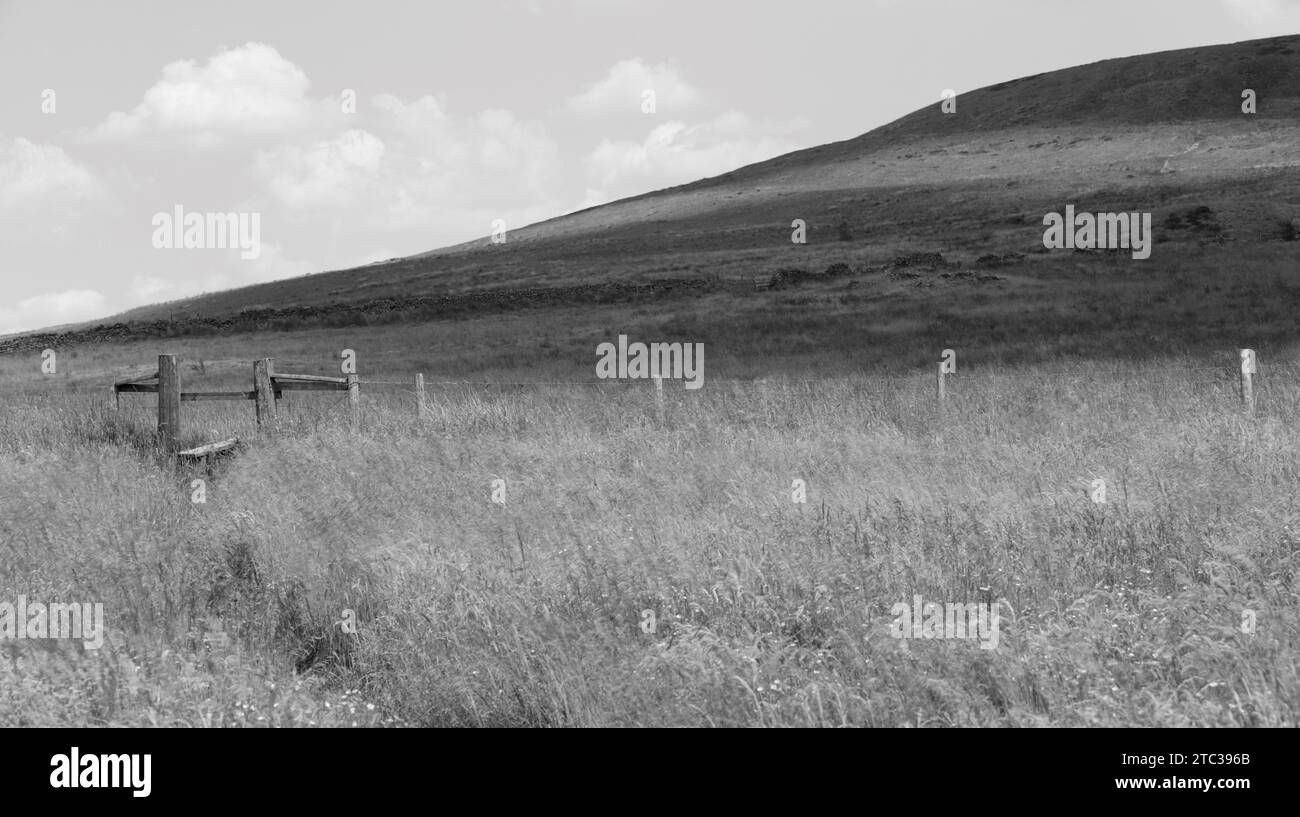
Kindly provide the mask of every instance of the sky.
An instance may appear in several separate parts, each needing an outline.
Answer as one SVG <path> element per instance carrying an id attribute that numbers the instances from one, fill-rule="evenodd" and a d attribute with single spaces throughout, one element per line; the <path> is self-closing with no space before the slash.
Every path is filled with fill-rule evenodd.
<path id="1" fill-rule="evenodd" d="M 794 150 L 854 137 L 954 92 L 1109 58 L 1300 32 L 1300 0 L 752 0 L 476 0 L 472 2 L 233 0 L 211 3 L 141 0 L 0 0 L 0 334 L 103 317 L 139 305 L 418 253 L 635 194 L 711 176 Z M 225 232 L 212 214 L 234 214 L 244 232 Z"/>

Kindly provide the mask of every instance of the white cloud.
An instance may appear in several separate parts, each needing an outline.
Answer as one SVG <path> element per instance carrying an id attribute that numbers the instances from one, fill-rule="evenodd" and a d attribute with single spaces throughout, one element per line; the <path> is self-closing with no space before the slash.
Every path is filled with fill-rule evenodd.
<path id="1" fill-rule="evenodd" d="M 131 292 L 135 303 L 147 303 L 170 299 L 169 294 L 176 289 L 175 285 L 162 278 L 154 276 L 135 276 L 132 281 Z"/>
<path id="2" fill-rule="evenodd" d="M 606 77 L 582 93 L 569 99 L 567 104 L 570 109 L 584 115 L 617 114 L 642 114 L 643 91 L 654 90 L 656 113 L 677 113 L 699 102 L 701 98 L 699 92 L 683 80 L 675 70 L 663 64 L 649 66 L 637 58 L 618 62 L 611 68 Z"/>
<path id="3" fill-rule="evenodd" d="M 530 194 L 540 194 L 550 180 L 555 169 L 556 151 L 553 142 L 540 124 L 520 121 L 506 110 L 488 110 L 479 115 L 474 130 L 482 172 L 499 180 L 509 179 L 511 186 L 517 186 Z"/>
<path id="4" fill-rule="evenodd" d="M 384 119 L 387 125 L 410 137 L 422 139 L 430 137 L 444 137 L 448 131 L 450 120 L 444 109 L 446 104 L 428 95 L 406 104 L 397 96 L 387 93 L 378 95 L 371 100 L 373 106 L 384 114 Z"/>
<path id="5" fill-rule="evenodd" d="M 521 119 L 506 110 L 490 109 L 471 116 L 451 116 L 443 103 L 428 95 L 408 103 L 389 93 L 372 99 L 373 117 L 367 124 L 384 135 L 383 141 L 368 131 L 353 130 L 333 139 L 303 146 L 289 146 L 259 153 L 255 167 L 275 199 L 305 217 L 331 214 L 343 229 L 393 231 L 425 228 L 431 235 L 489 231 L 492 218 L 503 218 L 520 227 L 524 218 L 545 218 L 557 212 L 553 195 L 561 166 L 555 144 L 542 124 Z"/>
<path id="6" fill-rule="evenodd" d="M 205 145 L 217 143 L 226 134 L 261 134 L 281 132 L 300 124 L 309 116 L 311 105 L 306 96 L 309 83 L 307 76 L 299 67 L 282 57 L 274 47 L 260 43 L 251 43 L 216 54 L 202 66 L 189 59 L 175 62 L 164 66 L 162 78 L 146 91 L 142 100 L 130 113 L 114 112 L 96 131 L 103 137 L 129 138 L 151 133 L 182 133 Z"/>
<path id="7" fill-rule="evenodd" d="M 61 292 L 44 294 L 27 298 L 18 302 L 14 308 L 0 309 L 0 334 L 22 331 L 93 319 L 104 316 L 108 312 L 105 297 L 95 290 L 67 290 Z"/>
<path id="8" fill-rule="evenodd" d="M 524 219 L 544 218 L 555 213 L 554 191 L 560 168 L 558 149 L 542 124 L 521 119 L 506 110 L 489 109 L 472 116 L 452 116 L 443 104 L 428 96 L 407 103 L 390 94 L 374 98 L 373 106 L 383 114 L 377 125 L 389 136 L 388 150 L 373 192 L 374 205 L 366 225 L 373 229 L 394 230 L 422 228 L 434 234 L 489 233 L 492 218 L 504 218 L 513 226 L 522 226 Z"/>
<path id="9" fill-rule="evenodd" d="M 287 146 L 276 150 L 259 152 L 256 162 L 258 171 L 267 179 L 270 191 L 284 204 L 297 210 L 350 206 L 356 203 L 378 170 L 385 151 L 384 142 L 364 130 L 350 130 L 331 140 L 318 142 L 305 147 Z"/>
<path id="10" fill-rule="evenodd" d="M 20 137 L 12 140 L 0 138 L 0 210 L 21 205 L 24 209 L 43 204 L 53 205 L 95 197 L 102 193 L 101 185 L 90 171 L 72 159 L 58 146 L 36 144 Z"/>
<path id="11" fill-rule="evenodd" d="M 586 170 L 589 180 L 595 182 L 600 190 L 622 196 L 696 180 L 726 172 L 794 150 L 797 146 L 786 138 L 785 133 L 803 126 L 799 123 L 780 127 L 755 123 L 742 113 L 730 111 L 703 125 L 689 126 L 681 121 L 669 121 L 654 128 L 642 142 L 604 140 L 586 159 Z"/>

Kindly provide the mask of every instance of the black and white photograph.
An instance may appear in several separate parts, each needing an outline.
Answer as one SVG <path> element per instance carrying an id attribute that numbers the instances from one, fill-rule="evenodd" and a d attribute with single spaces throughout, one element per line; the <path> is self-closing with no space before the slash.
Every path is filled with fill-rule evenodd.
<path id="1" fill-rule="evenodd" d="M 806 0 L 372 0 L 364 2 L 0 0 L 0 727 L 78 737 L 31 760 L 49 797 L 108 787 L 145 801 L 166 784 L 159 758 L 115 748 L 112 737 L 260 728 L 390 735 L 421 729 L 1026 729 L 1198 731 L 1195 745 L 1166 737 L 1113 754 L 1092 789 L 1175 788 L 1237 803 L 1260 759 L 1225 742 L 1229 733 L 1296 727 L 1300 718 L 1300 3 L 1295 0 Z M 232 745 L 272 762 L 278 741 L 239 737 Z"/>

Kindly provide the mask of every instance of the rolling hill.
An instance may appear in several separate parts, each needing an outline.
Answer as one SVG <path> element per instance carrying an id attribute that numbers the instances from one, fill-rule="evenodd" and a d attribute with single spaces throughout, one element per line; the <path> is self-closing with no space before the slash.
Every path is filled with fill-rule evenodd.
<path id="1" fill-rule="evenodd" d="M 1206 310 L 1226 333 L 1250 313 L 1261 317 L 1262 342 L 1283 342 L 1295 332 L 1285 321 L 1292 293 L 1274 278 L 1297 258 L 1300 195 L 1300 35 L 1115 59 L 1000 83 L 959 96 L 956 114 L 943 114 L 937 101 L 857 138 L 787 154 L 719 176 L 566 215 L 513 231 L 503 245 L 484 239 L 366 267 L 328 272 L 134 309 L 104 322 L 0 341 L 0 350 L 32 349 L 52 342 L 417 321 L 533 308 L 670 302 L 736 317 L 738 340 L 771 323 L 774 294 L 754 291 L 753 280 L 785 270 L 780 280 L 814 294 L 816 303 L 781 302 L 791 326 L 819 316 L 830 324 L 897 317 L 900 308 L 912 310 L 924 326 L 972 332 L 971 320 L 997 336 L 1075 321 L 1073 331 L 1090 332 L 1102 298 L 1113 316 L 1151 322 L 1143 303 L 1165 301 L 1160 318 L 1178 338 L 1189 311 Z M 1159 245 L 1147 262 L 1107 253 L 1049 252 L 1042 246 L 1043 216 L 1071 204 L 1083 211 L 1151 211 Z M 943 311 L 943 291 L 982 292 L 960 315 Z M 1230 299 L 1216 296 L 1225 274 L 1246 275 Z M 793 220 L 807 223 L 807 244 L 791 244 Z M 1257 113 L 1242 113 L 1242 90 L 1255 91 Z M 1167 292 L 1173 273 L 1210 277 L 1183 280 Z M 702 332 L 714 331 L 702 320 L 683 320 Z M 1112 342 L 1099 335 L 1094 352 Z"/>

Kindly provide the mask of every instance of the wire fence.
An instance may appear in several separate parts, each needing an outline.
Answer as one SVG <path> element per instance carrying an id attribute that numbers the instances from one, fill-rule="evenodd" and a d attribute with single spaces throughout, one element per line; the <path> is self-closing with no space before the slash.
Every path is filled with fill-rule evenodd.
<path id="1" fill-rule="evenodd" d="M 1131 369 L 1033 369 L 1029 371 L 1013 371 L 996 368 L 972 368 L 964 365 L 953 374 L 966 382 L 986 378 L 1034 380 L 1065 377 L 1093 377 L 1136 378 L 1158 373 L 1173 373 L 1187 375 L 1203 372 L 1216 372 L 1228 377 L 1236 377 L 1236 368 L 1228 366 L 1146 367 Z M 786 384 L 819 384 L 832 385 L 857 381 L 913 381 L 934 377 L 932 372 L 883 372 L 863 371 L 812 377 L 758 376 L 742 378 L 732 377 L 725 378 L 701 376 L 701 384 L 753 386 L 758 387 Z M 456 386 L 465 387 L 517 387 L 613 388 L 629 386 L 654 379 L 646 376 L 584 380 L 507 380 L 425 379 L 425 388 Z M 13 383 L 0 385 L 5 394 L 60 395 L 112 395 L 106 387 L 52 379 L 46 383 Z M 370 387 L 401 388 L 414 395 L 414 378 L 404 380 L 362 379 L 357 381 L 360 386 Z M 1263 380 L 1268 374 L 1300 369 L 1300 362 L 1287 363 L 1258 364 L 1256 378 Z M 662 380 L 667 385 L 684 378 L 664 376 Z"/>
<path id="2" fill-rule="evenodd" d="M 1195 367 L 1146 367 L 1134 370 L 1054 369 L 1019 372 L 990 369 L 962 370 L 968 376 L 1036 379 L 1065 376 L 1097 376 L 1134 377 L 1156 372 L 1218 372 L 1231 375 L 1233 368 L 1223 366 L 1199 366 Z M 701 382 L 732 385 L 737 384 L 758 386 L 783 383 L 830 383 L 859 380 L 913 380 L 934 375 L 920 372 L 899 373 L 862 371 L 857 373 L 797 378 L 779 376 L 742 378 L 703 377 Z M 488 380 L 425 380 L 426 387 L 439 386 L 501 386 L 608 387 L 628 384 L 652 378 L 611 378 L 591 380 L 538 380 L 516 381 Z M 411 388 L 413 380 L 360 380 L 360 385 L 397 386 Z M 1268 366 L 1272 369 L 1293 368 L 1300 369 L 1300 363 Z M 666 383 L 680 378 L 663 377 Z"/>
<path id="3" fill-rule="evenodd" d="M 1085 382 L 1099 378 L 1114 379 L 1125 386 L 1139 379 L 1182 378 L 1190 383 L 1205 379 L 1208 374 L 1219 375 L 1214 379 L 1221 387 L 1241 377 L 1240 366 L 1222 365 L 1137 365 L 1131 368 L 1099 368 L 1094 366 L 1044 367 L 1031 363 L 990 365 L 963 363 L 946 376 L 940 373 L 939 402 L 945 401 L 943 382 L 946 378 L 962 400 L 961 392 L 980 387 L 975 384 L 1010 380 L 1019 383 L 1041 382 L 1045 387 L 1056 387 L 1064 377 Z M 354 379 L 359 388 L 373 393 L 386 392 L 421 405 L 457 390 L 538 389 L 625 389 L 646 383 L 646 378 L 535 379 L 425 379 L 421 376 L 402 379 L 384 375 Z M 863 386 L 886 384 L 891 388 L 917 388 L 928 382 L 933 389 L 934 369 L 927 373 L 919 370 L 838 372 L 815 376 L 793 377 L 784 375 L 723 378 L 700 376 L 698 393 L 712 386 L 720 397 L 730 397 L 754 389 L 774 390 L 799 389 L 848 389 L 861 392 Z M 50 376 L 51 382 L 7 384 L 3 388 L 7 396 L 35 404 L 77 395 L 94 398 L 111 394 L 105 386 Z M 1300 361 L 1264 362 L 1255 361 L 1252 387 L 1275 402 L 1279 392 L 1300 386 Z M 318 394 L 302 402 L 315 402 L 331 413 L 352 403 L 349 393 L 340 389 L 335 400 Z M 299 399 L 277 401 L 288 413 L 296 413 Z M 662 401 L 662 393 L 678 378 L 663 377 L 656 401 Z M 7 403 L 0 397 L 0 411 Z"/>
<path id="4" fill-rule="evenodd" d="M 698 390 L 662 377 L 660 389 L 650 378 L 532 379 L 400 378 L 387 371 L 366 379 L 349 376 L 337 390 L 287 390 L 271 401 L 270 424 L 288 431 L 343 429 L 345 434 L 438 435 L 553 427 L 553 423 L 617 435 L 628 420 L 686 434 L 711 432 L 716 427 L 800 429 L 871 427 L 884 422 L 906 435 L 932 435 L 966 421 L 1043 422 L 1044 409 L 1059 408 L 1061 416 L 1073 418 L 1101 413 L 1115 423 L 1202 421 L 1207 413 L 1262 418 L 1288 423 L 1300 412 L 1300 361 L 1265 364 L 1256 361 L 1249 379 L 1240 365 L 1136 365 L 1131 368 L 1081 366 L 1042 368 L 962 364 L 950 374 L 939 370 L 833 372 L 820 376 L 704 377 Z M 5 387 L 8 400 L 0 396 L 0 417 L 15 410 L 53 435 L 77 423 L 108 439 L 149 429 L 155 424 L 156 394 L 123 393 L 117 410 L 108 386 L 65 381 Z M 188 402 L 176 427 L 188 446 L 247 435 L 267 419 L 247 403 L 223 400 Z"/>

